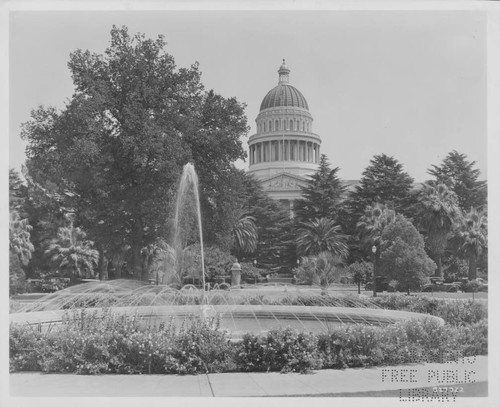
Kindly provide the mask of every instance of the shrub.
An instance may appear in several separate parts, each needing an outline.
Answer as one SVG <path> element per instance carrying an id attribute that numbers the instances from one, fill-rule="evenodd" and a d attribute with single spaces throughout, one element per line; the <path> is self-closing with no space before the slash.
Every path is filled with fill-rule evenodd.
<path id="1" fill-rule="evenodd" d="M 167 373 L 189 374 L 208 373 L 227 371 L 233 369 L 233 351 L 226 332 L 219 329 L 217 321 L 210 323 L 198 320 L 191 324 L 186 328 L 184 328 L 175 336 L 166 356 L 164 364 Z"/>
<path id="2" fill-rule="evenodd" d="M 44 344 L 43 335 L 38 331 L 29 326 L 24 326 L 13 324 L 10 325 L 9 346 L 10 368 L 11 371 L 37 371 L 41 369 L 43 359 L 41 349 Z"/>
<path id="3" fill-rule="evenodd" d="M 305 372 L 315 369 L 320 368 L 322 365 L 319 353 L 317 349 L 317 339 L 313 334 L 309 333 L 299 332 L 290 328 L 278 329 L 269 331 L 265 337 L 259 338 L 252 334 L 246 334 L 237 352 L 237 364 L 243 371 L 262 370 L 288 372 L 292 371 L 297 372 Z"/>

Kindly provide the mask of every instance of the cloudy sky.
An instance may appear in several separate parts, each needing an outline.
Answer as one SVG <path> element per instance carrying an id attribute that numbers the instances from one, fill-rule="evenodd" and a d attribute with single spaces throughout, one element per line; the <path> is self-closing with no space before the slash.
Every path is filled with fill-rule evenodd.
<path id="1" fill-rule="evenodd" d="M 19 168 L 24 161 L 24 144 L 19 138 L 21 124 L 29 119 L 30 110 L 41 104 L 62 108 L 74 91 L 67 64 L 70 52 L 80 48 L 102 53 L 109 43 L 111 25 L 127 26 L 130 33 L 142 32 L 151 38 L 163 33 L 168 44 L 166 51 L 174 56 L 180 68 L 199 61 L 204 86 L 228 97 L 234 96 L 247 105 L 246 112 L 252 135 L 255 131 L 255 120 L 263 97 L 278 81 L 277 71 L 284 57 L 291 71 L 290 82 L 305 95 L 314 119 L 313 131 L 322 137 L 322 153 L 327 154 L 332 164 L 340 167 L 340 177 L 347 180 L 358 179 L 374 154 L 386 153 L 397 158 L 416 181 L 428 179 L 426 171 L 433 164 L 439 164 L 449 151 L 457 150 L 476 162 L 483 178 L 487 178 L 486 73 L 486 14 L 481 11 L 135 11 L 15 11 L 10 14 L 9 84 L 10 88 L 9 166 Z M 242 140 L 246 149 L 248 137 Z"/>

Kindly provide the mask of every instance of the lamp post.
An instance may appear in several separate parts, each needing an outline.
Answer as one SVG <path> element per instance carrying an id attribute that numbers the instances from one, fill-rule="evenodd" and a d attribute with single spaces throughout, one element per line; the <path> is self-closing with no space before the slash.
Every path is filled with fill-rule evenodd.
<path id="1" fill-rule="evenodd" d="M 256 269 L 257 266 L 257 261 L 258 260 L 254 259 L 253 264 Z M 256 285 L 256 278 L 255 269 L 254 272 L 254 285 Z"/>
<path id="2" fill-rule="evenodd" d="M 373 271 L 372 276 L 373 292 L 373 296 L 376 297 L 377 296 L 376 289 L 376 269 L 377 264 L 376 257 L 377 248 L 374 244 L 372 247 L 373 259 Z"/>

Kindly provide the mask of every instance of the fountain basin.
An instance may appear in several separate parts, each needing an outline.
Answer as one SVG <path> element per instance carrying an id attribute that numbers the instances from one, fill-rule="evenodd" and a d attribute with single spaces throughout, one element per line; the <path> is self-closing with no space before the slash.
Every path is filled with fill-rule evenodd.
<path id="1" fill-rule="evenodd" d="M 77 318 L 80 311 L 87 317 L 98 318 L 107 311 L 111 310 L 112 314 L 118 316 L 127 315 L 139 317 L 144 327 L 150 326 L 156 327 L 162 324 L 172 324 L 179 327 L 187 321 L 194 318 L 210 319 L 217 318 L 220 322 L 220 328 L 229 331 L 233 339 L 241 338 L 244 333 L 264 334 L 271 329 L 290 327 L 303 331 L 318 333 L 323 332 L 328 332 L 331 328 L 353 324 L 384 325 L 412 319 L 432 318 L 444 324 L 441 318 L 412 312 L 381 309 L 313 306 L 248 305 L 169 305 L 167 306 L 144 306 L 101 308 L 85 308 L 72 310 L 71 314 L 73 318 Z M 68 311 L 62 310 L 16 313 L 10 315 L 10 321 L 14 323 L 32 325 L 43 331 L 49 328 L 54 329 L 68 317 Z"/>

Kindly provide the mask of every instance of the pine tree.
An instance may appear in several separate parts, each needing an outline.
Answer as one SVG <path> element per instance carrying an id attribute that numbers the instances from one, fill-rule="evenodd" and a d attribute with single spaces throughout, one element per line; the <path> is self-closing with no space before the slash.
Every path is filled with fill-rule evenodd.
<path id="1" fill-rule="evenodd" d="M 459 205 L 463 210 L 468 211 L 473 207 L 477 209 L 483 208 L 487 202 L 487 185 L 486 181 L 478 181 L 480 174 L 480 169 L 474 168 L 476 161 L 468 161 L 466 155 L 461 154 L 454 150 L 446 156 L 441 165 L 434 165 L 426 172 L 435 177 L 437 183 L 441 183 L 446 185 L 457 195 Z"/>
<path id="2" fill-rule="evenodd" d="M 375 203 L 381 203 L 390 207 L 399 213 L 404 213 L 408 207 L 410 202 L 410 193 L 414 179 L 409 174 L 403 171 L 403 165 L 398 162 L 395 158 L 382 154 L 373 157 L 369 165 L 363 173 L 360 183 L 350 195 L 349 200 L 349 205 L 354 218 L 358 218 L 363 215 L 366 208 Z"/>
<path id="3" fill-rule="evenodd" d="M 298 222 L 311 221 L 315 219 L 325 218 L 335 220 L 338 216 L 341 204 L 346 188 L 337 175 L 339 168 L 331 169 L 326 155 L 322 154 L 320 158 L 319 168 L 310 178 L 305 187 L 302 187 L 302 199 L 295 201 L 295 214 Z"/>

